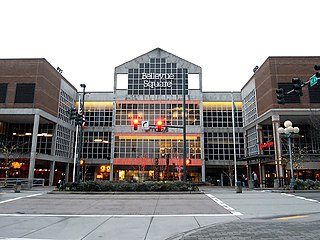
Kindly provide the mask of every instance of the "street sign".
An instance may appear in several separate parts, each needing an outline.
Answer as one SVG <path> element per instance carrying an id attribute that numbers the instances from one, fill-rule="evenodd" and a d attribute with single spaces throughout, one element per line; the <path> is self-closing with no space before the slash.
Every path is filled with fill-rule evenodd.
<path id="1" fill-rule="evenodd" d="M 310 76 L 309 82 L 310 80 L 310 87 L 311 87 L 318 83 L 318 79 L 315 74 L 311 77 Z"/>
<path id="2" fill-rule="evenodd" d="M 142 124 L 142 129 L 148 130 L 149 128 L 149 121 L 142 121 L 142 122 L 141 126 Z"/>

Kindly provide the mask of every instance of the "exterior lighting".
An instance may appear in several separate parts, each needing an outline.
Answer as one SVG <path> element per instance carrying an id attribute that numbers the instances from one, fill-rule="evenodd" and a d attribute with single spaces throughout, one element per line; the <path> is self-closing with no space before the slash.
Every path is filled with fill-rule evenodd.
<path id="1" fill-rule="evenodd" d="M 299 133 L 300 129 L 297 127 L 292 127 L 292 122 L 288 120 L 284 122 L 284 127 L 286 128 L 280 127 L 278 129 L 279 134 L 282 134 L 282 137 L 284 137 L 288 139 L 288 143 L 290 162 L 290 168 L 291 174 L 290 185 L 290 189 L 294 190 L 295 182 L 293 170 L 292 155 L 292 140 L 291 140 L 294 135 Z"/>

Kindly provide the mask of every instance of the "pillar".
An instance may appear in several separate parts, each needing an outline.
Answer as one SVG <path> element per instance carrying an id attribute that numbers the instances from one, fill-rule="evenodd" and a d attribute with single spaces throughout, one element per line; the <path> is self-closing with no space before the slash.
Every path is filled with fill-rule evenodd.
<path id="1" fill-rule="evenodd" d="M 66 183 L 69 182 L 69 173 L 70 165 L 68 162 L 65 167 L 65 181 Z"/>
<path id="2" fill-rule="evenodd" d="M 280 126 L 280 119 L 279 115 L 272 115 L 272 122 L 273 132 L 274 142 L 275 158 L 276 170 L 278 183 L 281 187 L 284 176 L 283 174 L 282 157 L 281 142 L 279 132 L 278 134 L 278 129 Z"/>
<path id="3" fill-rule="evenodd" d="M 30 155 L 29 172 L 28 179 L 29 183 L 29 187 L 32 187 L 33 183 L 34 174 L 35 162 L 36 158 L 37 138 L 40 117 L 38 113 L 37 112 L 34 116 L 34 120 L 32 138 L 32 142 Z"/>
<path id="4" fill-rule="evenodd" d="M 53 185 L 55 170 L 55 161 L 50 161 L 50 169 L 49 182 L 49 186 L 52 186 Z"/>
<path id="5" fill-rule="evenodd" d="M 265 188 L 266 186 L 266 177 L 265 168 L 265 164 L 262 164 L 261 167 L 262 182 L 263 183 L 262 187 Z"/>
<path id="6" fill-rule="evenodd" d="M 205 182 L 205 161 L 203 158 L 202 162 L 201 171 L 201 181 L 204 182 Z"/>

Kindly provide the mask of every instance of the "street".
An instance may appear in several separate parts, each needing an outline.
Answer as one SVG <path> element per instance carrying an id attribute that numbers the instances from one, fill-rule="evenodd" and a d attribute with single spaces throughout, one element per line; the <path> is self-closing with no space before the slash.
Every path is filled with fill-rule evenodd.
<path id="1" fill-rule="evenodd" d="M 251 191 L 244 189 L 243 193 L 237 193 L 231 188 L 210 187 L 202 187 L 202 194 L 165 194 L 161 193 L 145 194 L 138 193 L 128 194 L 77 194 L 59 193 L 49 194 L 46 190 L 14 192 L 10 191 L 0 192 L 0 239 L 16 238 L 21 239 L 140 239 L 146 240 L 161 239 L 298 239 L 317 239 L 320 233 L 320 213 L 319 192 L 287 193 L 255 190 Z"/>

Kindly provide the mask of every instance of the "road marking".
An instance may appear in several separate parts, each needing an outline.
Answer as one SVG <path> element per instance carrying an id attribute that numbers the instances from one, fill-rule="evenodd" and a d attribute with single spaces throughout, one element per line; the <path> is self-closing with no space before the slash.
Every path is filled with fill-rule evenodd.
<path id="1" fill-rule="evenodd" d="M 293 195 L 294 194 L 280 193 L 285 196 L 292 197 L 302 200 L 313 202 L 318 203 L 320 203 L 318 200 L 306 198 L 304 197 Z"/>
<path id="2" fill-rule="evenodd" d="M 124 217 L 131 218 L 150 217 L 232 217 L 235 215 L 233 214 L 183 214 L 177 215 L 179 214 L 171 215 L 82 215 L 84 214 L 80 215 L 79 214 L 75 215 L 69 214 L 70 215 L 62 214 L 14 214 L 0 214 L 1 217 L 87 217 L 89 218 L 94 217 L 92 218 L 99 217 Z"/>
<path id="3" fill-rule="evenodd" d="M 0 205 L 1 204 L 14 201 L 26 198 L 28 198 L 41 195 L 45 194 L 43 193 L 37 193 L 39 194 L 34 194 L 25 196 L 17 197 L 15 198 L 2 201 L 0 201 Z"/>
<path id="4" fill-rule="evenodd" d="M 225 203 L 223 202 L 219 199 L 210 194 L 204 194 L 207 196 L 218 204 L 222 207 L 226 209 L 228 211 L 233 215 L 238 216 L 243 215 L 243 214 L 237 211 L 233 208 L 229 206 Z"/>
<path id="5" fill-rule="evenodd" d="M 278 221 L 279 219 L 279 221 L 284 220 L 299 219 L 309 217 L 307 215 L 303 216 L 299 215 L 301 216 L 298 215 L 296 216 L 283 217 L 279 218 L 275 218 L 271 219 L 274 220 Z"/>

